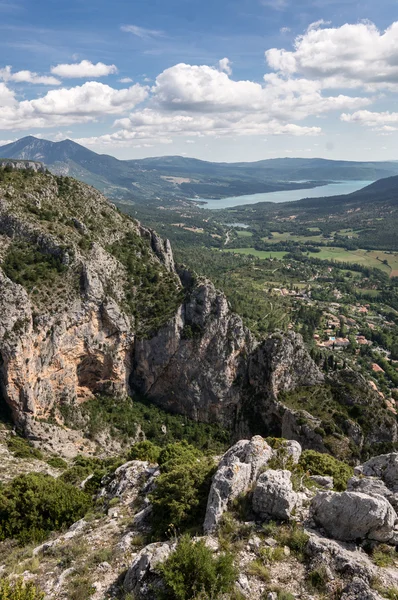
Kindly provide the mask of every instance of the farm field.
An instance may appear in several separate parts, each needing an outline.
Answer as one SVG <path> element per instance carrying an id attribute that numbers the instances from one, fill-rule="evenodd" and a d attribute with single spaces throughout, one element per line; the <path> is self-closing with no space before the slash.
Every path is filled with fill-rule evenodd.
<path id="1" fill-rule="evenodd" d="M 258 258 L 266 259 L 269 258 L 275 258 L 281 260 L 286 256 L 287 252 L 283 251 L 263 251 L 257 250 L 253 248 L 234 248 L 232 249 L 225 249 L 222 251 L 235 253 L 248 255 L 252 255 Z"/>
<path id="2" fill-rule="evenodd" d="M 253 233 L 249 231 L 242 231 L 238 230 L 237 233 L 238 237 L 242 238 L 247 237 L 252 237 L 253 235 Z"/>
<path id="3" fill-rule="evenodd" d="M 338 262 L 349 262 L 367 266 L 371 268 L 377 268 L 387 273 L 391 276 L 398 276 L 398 253 L 389 253 L 381 251 L 369 251 L 361 249 L 351 251 L 341 248 L 330 246 L 320 248 L 320 251 L 316 253 L 309 253 L 309 255 L 315 258 L 327 260 L 334 260 Z M 255 256 L 259 258 L 276 258 L 281 260 L 285 257 L 287 253 L 282 251 L 276 251 L 272 252 L 257 250 L 253 248 L 239 248 L 235 249 L 227 249 L 224 251 Z"/>

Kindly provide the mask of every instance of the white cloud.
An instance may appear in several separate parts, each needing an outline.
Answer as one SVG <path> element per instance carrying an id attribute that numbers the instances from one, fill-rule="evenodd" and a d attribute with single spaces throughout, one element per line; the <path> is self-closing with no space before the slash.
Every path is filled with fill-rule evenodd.
<path id="1" fill-rule="evenodd" d="M 398 21 L 381 33 L 373 23 L 365 22 L 354 24 L 346 24 L 338 28 L 319 28 L 326 23 L 321 21 L 311 25 L 304 34 L 296 38 L 293 52 L 283 49 L 273 48 L 265 52 L 267 63 L 273 70 L 281 72 L 285 76 L 300 75 L 306 78 L 322 81 L 323 87 L 335 88 L 344 87 L 348 88 L 361 87 L 372 90 L 398 88 Z"/>
<path id="2" fill-rule="evenodd" d="M 97 78 L 106 76 L 117 73 L 117 67 L 114 65 L 109 65 L 99 62 L 95 64 L 87 60 L 83 60 L 79 63 L 65 64 L 59 64 L 51 68 L 51 72 L 59 77 L 68 78 Z"/>
<path id="3" fill-rule="evenodd" d="M 373 112 L 366 110 L 361 110 L 350 114 L 344 113 L 340 116 L 342 121 L 350 123 L 356 123 L 360 125 L 371 127 L 382 132 L 391 132 L 397 130 L 398 124 L 398 112 Z M 397 127 L 393 126 L 397 124 Z"/>
<path id="4" fill-rule="evenodd" d="M 130 33 L 142 39 L 157 37 L 161 37 L 165 34 L 162 31 L 149 29 L 141 27 L 134 25 L 125 25 L 121 27 L 122 31 Z"/>
<path id="5" fill-rule="evenodd" d="M 290 32 L 291 30 L 291 28 L 289 27 L 284 27 L 280 28 L 280 33 L 285 34 Z"/>
<path id="6" fill-rule="evenodd" d="M 137 84 L 125 89 L 117 90 L 107 85 L 97 82 L 86 82 L 85 84 L 68 89 L 64 88 L 50 91 L 41 98 L 17 102 L 15 95 L 2 84 L 0 84 L 0 102 L 2 109 L 0 116 L 0 129 L 8 130 L 59 126 L 63 126 L 75 123 L 83 123 L 97 120 L 101 116 L 122 114 L 133 109 L 138 104 L 145 100 L 148 95 L 148 89 Z"/>
<path id="7" fill-rule="evenodd" d="M 228 58 L 224 58 L 220 60 L 219 61 L 219 70 L 223 72 L 227 73 L 227 75 L 231 75 L 232 73 L 231 63 L 229 59 Z"/>
<path id="8" fill-rule="evenodd" d="M 0 147 L 14 142 L 16 140 L 0 140 Z"/>
<path id="9" fill-rule="evenodd" d="M 45 85 L 53 86 L 62 83 L 54 77 L 50 76 L 43 76 L 36 73 L 28 70 L 23 70 L 12 73 L 12 66 L 7 66 L 0 69 L 0 79 L 6 82 L 27 83 Z"/>
<path id="10" fill-rule="evenodd" d="M 118 80 L 118 81 L 122 83 L 132 83 L 133 81 L 133 79 L 129 77 L 124 77 Z"/>

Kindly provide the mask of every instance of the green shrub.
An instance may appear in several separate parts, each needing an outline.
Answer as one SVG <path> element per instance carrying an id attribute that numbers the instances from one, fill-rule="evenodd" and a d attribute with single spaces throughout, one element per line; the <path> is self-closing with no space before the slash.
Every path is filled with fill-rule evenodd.
<path id="1" fill-rule="evenodd" d="M 184 535 L 180 540 L 175 551 L 170 556 L 159 568 L 166 585 L 165 600 L 190 600 L 202 594 L 213 598 L 217 598 L 232 591 L 237 574 L 233 564 L 233 556 L 229 554 L 222 554 L 215 557 L 210 549 L 206 547 L 204 541 L 193 542 L 188 535 Z"/>
<path id="2" fill-rule="evenodd" d="M 346 489 L 348 480 L 353 474 L 353 469 L 345 463 L 336 459 L 328 454 L 324 454 L 311 450 L 305 450 L 300 457 L 299 464 L 302 467 L 304 471 L 309 471 L 311 475 L 327 475 L 333 477 L 335 490 L 342 491 Z"/>
<path id="3" fill-rule="evenodd" d="M 25 439 L 17 436 L 14 436 L 8 439 L 7 444 L 8 449 L 18 458 L 27 459 L 35 458 L 40 460 L 44 458 L 40 450 L 35 448 Z"/>
<path id="4" fill-rule="evenodd" d="M 151 463 L 157 463 L 161 449 L 160 447 L 147 440 L 134 444 L 128 456 L 129 460 L 136 460 L 147 461 Z"/>
<path id="5" fill-rule="evenodd" d="M 13 244 L 9 249 L 2 265 L 5 274 L 14 282 L 24 286 L 26 288 L 31 289 L 36 285 L 43 284 L 47 287 L 54 282 L 61 273 L 65 272 L 66 268 L 63 264 L 60 257 L 42 253 L 39 249 L 22 242 Z"/>
<path id="6" fill-rule="evenodd" d="M 214 467 L 213 461 L 185 442 L 166 445 L 159 456 L 159 464 L 161 475 L 157 478 L 155 491 L 150 496 L 153 507 L 152 516 L 152 524 L 154 532 L 163 537 L 169 529 L 178 530 L 184 530 L 191 526 L 195 526 L 203 520 Z"/>
<path id="7" fill-rule="evenodd" d="M 45 594 L 38 589 L 32 582 L 24 583 L 22 579 L 12 582 L 7 579 L 0 579 L 0 600 L 43 600 L 45 595 Z"/>
<path id="8" fill-rule="evenodd" d="M 23 542 L 32 541 L 40 541 L 53 531 L 69 526 L 84 515 L 90 504 L 90 500 L 87 494 L 71 485 L 47 475 L 38 473 L 29 473 L 15 478 L 0 490 L 0 541 L 12 536 Z"/>
<path id="9" fill-rule="evenodd" d="M 67 468 L 68 466 L 67 462 L 63 459 L 62 458 L 57 456 L 52 456 L 54 457 L 50 457 L 47 461 L 47 464 L 52 467 L 57 469 L 61 469 L 63 470 Z"/>
<path id="10" fill-rule="evenodd" d="M 197 449 L 191 445 L 185 440 L 169 444 L 164 448 L 161 451 L 158 458 L 158 463 L 162 472 L 169 471 L 181 465 L 194 464 L 200 460 L 204 455 Z"/>

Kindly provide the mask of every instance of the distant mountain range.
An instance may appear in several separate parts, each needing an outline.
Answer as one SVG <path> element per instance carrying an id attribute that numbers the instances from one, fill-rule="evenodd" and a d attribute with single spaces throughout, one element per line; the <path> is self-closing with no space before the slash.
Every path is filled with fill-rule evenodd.
<path id="1" fill-rule="evenodd" d="M 119 160 L 112 156 L 96 153 L 70 140 L 54 142 L 29 136 L 0 147 L 0 158 L 20 159 L 41 161 L 55 174 L 69 175 L 94 186 L 111 198 L 121 198 L 140 203 L 149 201 L 157 204 L 179 202 L 195 197 L 206 198 L 218 198 L 291 189 L 305 189 L 328 181 L 349 180 L 375 180 L 398 174 L 398 162 L 365 162 L 335 161 L 323 159 L 279 158 L 245 163 L 216 163 L 178 156 L 169 156 L 132 160 Z"/>

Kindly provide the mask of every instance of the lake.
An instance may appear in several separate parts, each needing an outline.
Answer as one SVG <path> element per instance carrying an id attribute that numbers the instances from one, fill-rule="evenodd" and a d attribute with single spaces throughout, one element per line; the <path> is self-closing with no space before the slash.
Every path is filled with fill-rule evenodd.
<path id="1" fill-rule="evenodd" d="M 210 209 L 220 209 L 249 204 L 253 204 L 261 202 L 272 202 L 277 203 L 300 200 L 304 198 L 325 197 L 351 193 L 373 183 L 373 181 L 354 181 L 335 182 L 322 186 L 318 186 L 310 189 L 292 190 L 238 196 L 221 199 L 194 199 L 207 203 L 198 205 L 203 208 Z"/>

